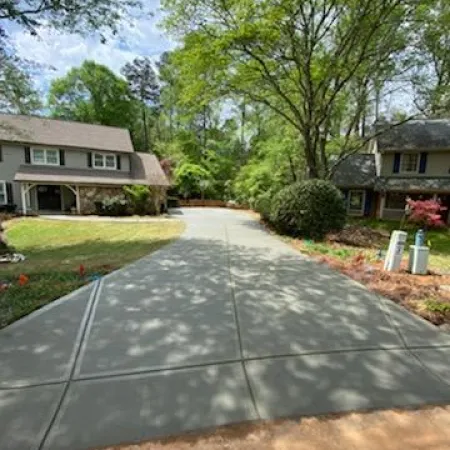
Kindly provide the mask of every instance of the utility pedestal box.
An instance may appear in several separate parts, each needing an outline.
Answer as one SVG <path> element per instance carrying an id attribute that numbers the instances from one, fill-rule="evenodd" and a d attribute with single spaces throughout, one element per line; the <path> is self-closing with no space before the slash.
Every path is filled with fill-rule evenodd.
<path id="1" fill-rule="evenodd" d="M 399 269 L 401 262 L 406 241 L 407 237 L 407 233 L 399 230 L 392 231 L 392 233 L 388 250 L 386 256 L 384 266 L 384 270 L 389 271 L 394 271 Z"/>
<path id="2" fill-rule="evenodd" d="M 413 274 L 417 274 L 426 275 L 428 271 L 429 247 L 425 246 L 421 246 L 411 245 L 409 251 L 409 262 L 408 267 L 409 271 Z"/>

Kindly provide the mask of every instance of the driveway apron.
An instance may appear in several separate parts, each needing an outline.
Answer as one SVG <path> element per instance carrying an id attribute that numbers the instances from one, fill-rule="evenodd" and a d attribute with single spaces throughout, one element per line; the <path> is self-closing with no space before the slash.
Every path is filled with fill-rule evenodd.
<path id="1" fill-rule="evenodd" d="M 269 234 L 250 216 L 243 212 L 207 208 L 179 210 L 179 217 L 186 222 L 187 230 L 178 241 L 57 301 L 0 332 L 0 448 L 8 450 L 81 450 L 154 438 L 243 421 L 366 409 L 450 403 L 450 336 L 347 278 L 305 257 L 276 237 Z"/>

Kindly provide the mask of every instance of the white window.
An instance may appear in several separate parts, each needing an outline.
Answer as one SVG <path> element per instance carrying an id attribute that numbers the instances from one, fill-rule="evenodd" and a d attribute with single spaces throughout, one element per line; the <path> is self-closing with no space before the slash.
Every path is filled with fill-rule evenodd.
<path id="1" fill-rule="evenodd" d="M 350 190 L 348 194 L 348 203 L 347 208 L 348 206 L 348 212 L 351 214 L 361 214 L 364 212 L 365 196 L 365 191 L 363 190 Z"/>
<path id="2" fill-rule="evenodd" d="M 43 149 L 32 149 L 32 163 L 38 165 L 60 165 L 59 150 Z"/>
<path id="3" fill-rule="evenodd" d="M 4 181 L 0 181 L 0 204 L 2 204 L 3 205 L 8 203 L 6 186 L 6 182 Z"/>
<path id="4" fill-rule="evenodd" d="M 402 153 L 401 155 L 400 168 L 400 172 L 405 173 L 417 173 L 418 171 L 418 165 L 419 161 L 418 154 L 416 153 Z"/>
<path id="5" fill-rule="evenodd" d="M 104 169 L 108 169 L 113 170 L 117 169 L 117 162 L 116 157 L 115 155 L 94 153 L 93 158 L 93 167 L 95 168 Z"/>

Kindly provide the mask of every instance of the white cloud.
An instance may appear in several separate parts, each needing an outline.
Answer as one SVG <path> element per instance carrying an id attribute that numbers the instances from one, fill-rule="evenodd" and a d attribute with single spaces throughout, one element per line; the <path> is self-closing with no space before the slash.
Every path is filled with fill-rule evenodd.
<path id="1" fill-rule="evenodd" d="M 93 60 L 107 66 L 119 74 L 121 66 L 138 56 L 147 56 L 156 60 L 161 53 L 174 47 L 174 43 L 157 28 L 158 16 L 153 17 L 142 17 L 133 19 L 130 23 L 122 24 L 120 33 L 116 36 L 110 36 L 105 44 L 102 44 L 98 36 L 83 37 L 78 35 L 62 33 L 50 28 L 42 28 L 37 37 L 31 35 L 19 27 L 14 26 L 7 30 L 18 56 L 35 62 L 40 66 L 34 73 L 36 87 L 45 94 L 52 79 L 63 75 L 74 66 L 79 66 L 86 59 Z M 154 11 L 159 2 L 150 0 L 150 5 Z"/>

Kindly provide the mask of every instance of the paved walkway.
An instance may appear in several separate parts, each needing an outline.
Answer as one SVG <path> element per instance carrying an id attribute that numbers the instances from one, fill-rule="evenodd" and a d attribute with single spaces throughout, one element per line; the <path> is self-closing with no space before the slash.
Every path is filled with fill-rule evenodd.
<path id="1" fill-rule="evenodd" d="M 443 333 L 337 273 L 314 263 L 266 232 L 247 214 L 228 210 L 184 209 L 180 215 L 189 225 L 181 240 L 80 290 L 0 332 L 0 448 L 4 450 L 51 449 L 85 449 L 146 439 L 240 421 L 373 408 L 450 403 L 450 334 Z"/>

